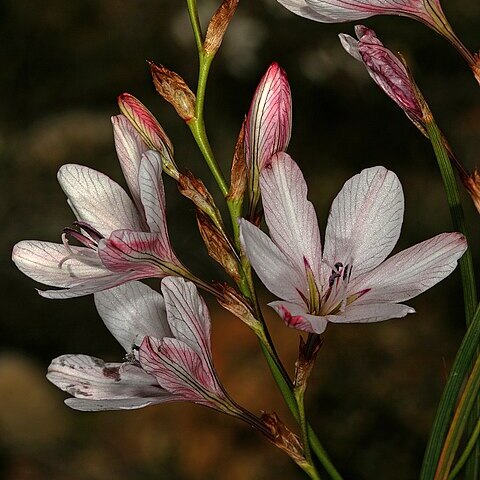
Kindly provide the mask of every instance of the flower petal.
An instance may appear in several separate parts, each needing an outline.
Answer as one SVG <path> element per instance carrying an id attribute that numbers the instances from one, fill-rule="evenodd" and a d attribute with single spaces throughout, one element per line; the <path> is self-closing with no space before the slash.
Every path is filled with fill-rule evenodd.
<path id="1" fill-rule="evenodd" d="M 160 387 L 154 378 L 137 366 L 126 363 L 105 363 L 103 360 L 85 355 L 63 355 L 53 360 L 48 369 L 47 378 L 57 387 L 84 401 L 78 404 L 71 401 L 66 402 L 73 408 L 85 410 L 128 408 L 138 408 L 154 403 L 159 403 L 171 400 L 172 396 Z M 91 407 L 86 404 L 93 400 Z M 108 404 L 108 400 L 113 402 Z"/>
<path id="2" fill-rule="evenodd" d="M 262 78 L 256 90 L 246 121 L 246 152 L 247 162 L 251 168 L 257 168 L 260 172 L 264 165 L 273 154 L 280 151 L 285 151 L 290 140 L 292 123 L 292 103 L 290 87 L 284 70 L 276 63 L 272 63 Z"/>
<path id="3" fill-rule="evenodd" d="M 151 232 L 159 233 L 166 243 L 170 245 L 166 221 L 166 207 L 164 187 L 162 177 L 162 164 L 161 159 L 158 153 L 153 151 L 148 151 L 142 157 L 139 172 L 138 181 L 141 199 L 144 210 L 147 223 Z"/>
<path id="4" fill-rule="evenodd" d="M 42 297 L 52 299 L 62 299 L 71 298 L 88 295 L 110 289 L 127 282 L 144 278 L 146 278 L 146 274 L 143 272 L 136 272 L 134 271 L 118 273 L 113 273 L 106 270 L 103 275 L 85 280 L 75 284 L 65 289 L 55 290 L 47 290 L 43 291 L 37 290 Z"/>
<path id="5" fill-rule="evenodd" d="M 292 303 L 277 301 L 267 304 L 273 308 L 289 327 L 312 333 L 320 334 L 324 332 L 327 326 L 327 321 L 324 317 L 312 315 L 307 313 L 304 307 Z"/>
<path id="6" fill-rule="evenodd" d="M 172 338 L 156 339 L 152 337 L 145 337 L 139 352 L 140 363 L 147 373 L 155 376 L 159 384 L 168 391 L 184 400 L 203 404 L 215 408 L 213 396 L 221 398 L 224 396 L 216 378 L 215 374 L 210 366 L 206 366 L 199 354 L 186 344 L 177 339 Z"/>
<path id="7" fill-rule="evenodd" d="M 131 351 L 133 345 L 140 346 L 145 336 L 153 336 L 160 338 L 172 335 L 167 322 L 165 304 L 162 295 L 143 283 L 135 281 L 102 292 L 96 293 L 94 297 L 97 310 L 108 329 L 127 352 Z"/>
<path id="8" fill-rule="evenodd" d="M 292 12 L 302 17 L 316 21 L 326 23 L 330 23 L 336 21 L 327 16 L 319 13 L 310 6 L 308 4 L 306 0 L 277 0 L 278 2 Z"/>
<path id="9" fill-rule="evenodd" d="M 324 318 L 333 323 L 369 323 L 382 321 L 393 318 L 401 318 L 411 313 L 415 313 L 415 310 L 409 306 L 395 303 L 375 303 L 362 305 L 355 302 L 351 305 L 349 305 L 344 313 L 340 315 L 329 315 Z"/>
<path id="10" fill-rule="evenodd" d="M 351 36 L 346 34 L 341 33 L 339 36 L 340 41 L 344 49 L 354 58 L 359 61 L 363 63 L 363 60 L 358 47 L 359 41 L 355 39 Z"/>
<path id="11" fill-rule="evenodd" d="M 71 252 L 62 244 L 39 241 L 21 241 L 15 245 L 12 254 L 12 259 L 21 272 L 34 280 L 49 286 L 68 287 L 89 279 L 105 275 L 106 270 L 96 255 L 92 256 L 92 252 L 89 248 L 70 246 Z M 71 257 L 72 252 L 76 257 Z M 82 256 L 86 261 L 81 261 Z"/>
<path id="12" fill-rule="evenodd" d="M 374 270 L 357 280 L 354 285 L 348 287 L 352 293 L 356 287 L 370 290 L 356 301 L 354 305 L 375 302 L 400 302 L 408 300 L 422 293 L 444 279 L 456 268 L 458 259 L 462 256 L 467 247 L 466 238 L 458 233 L 443 233 L 409 248 L 391 257 Z"/>
<path id="13" fill-rule="evenodd" d="M 64 403 L 71 408 L 78 411 L 100 411 L 123 410 L 129 410 L 142 408 L 154 404 L 162 403 L 166 402 L 177 401 L 178 399 L 172 396 L 170 398 L 166 398 L 159 401 L 159 397 L 122 399 L 89 400 L 74 398 L 67 398 Z"/>
<path id="14" fill-rule="evenodd" d="M 145 226 L 138 213 L 132 201 L 121 187 L 107 176 L 88 167 L 72 164 L 68 164 L 61 167 L 58 173 L 58 181 L 68 198 L 70 206 L 79 220 L 88 223 L 106 237 L 113 231 L 119 229 L 145 230 Z"/>
<path id="15" fill-rule="evenodd" d="M 297 268 L 299 272 L 305 272 L 305 261 L 307 261 L 318 281 L 320 277 L 321 253 L 321 243 L 316 214 L 312 203 L 307 200 L 307 186 L 301 170 L 288 154 L 283 153 L 273 155 L 262 171 L 260 183 L 266 222 L 268 226 L 271 239 Z"/>
<path id="16" fill-rule="evenodd" d="M 398 106 L 404 110 L 408 117 L 412 119 L 416 125 L 422 123 L 422 111 L 416 96 L 412 82 L 404 65 L 392 52 L 383 46 L 373 30 L 367 28 L 361 25 L 356 25 L 355 30 L 360 41 L 356 41 L 351 36 L 340 34 L 340 39 L 345 49 L 355 58 L 364 64 L 369 74 L 374 81 Z"/>
<path id="17" fill-rule="evenodd" d="M 402 188 L 397 176 L 392 172 L 382 167 L 373 167 L 364 170 L 347 181 L 333 202 L 326 229 L 325 247 L 323 257 L 324 261 L 325 277 L 329 275 L 332 266 L 339 262 L 353 266 L 351 280 L 379 265 L 390 253 L 398 240 L 403 220 L 404 200 Z"/>
<path id="18" fill-rule="evenodd" d="M 140 165 L 142 155 L 149 149 L 142 139 L 140 135 L 135 129 L 129 120 L 123 115 L 118 115 L 111 118 L 114 134 L 114 138 L 116 150 L 120 165 L 129 189 L 136 205 L 139 211 L 142 211 L 142 205 L 140 195 L 140 189 L 138 183 L 138 176 Z"/>
<path id="19" fill-rule="evenodd" d="M 302 304 L 304 298 L 308 296 L 308 287 L 305 274 L 299 272 L 297 266 L 293 264 L 289 260 L 272 241 L 266 234 L 249 222 L 243 219 L 239 219 L 240 231 L 240 237 L 243 249 L 259 278 L 269 291 L 278 297 L 290 302 Z"/>
<path id="20" fill-rule="evenodd" d="M 210 363 L 211 351 L 210 341 L 211 327 L 211 321 L 207 306 L 193 283 L 185 281 L 183 278 L 173 277 L 167 277 L 162 281 L 161 288 L 164 297 L 168 322 L 174 337 L 183 342 L 200 355 L 206 364 Z"/>
<path id="21" fill-rule="evenodd" d="M 100 257 L 104 265 L 113 272 L 125 272 L 135 270 L 138 274 L 137 279 L 153 277 L 162 277 L 168 275 L 174 275 L 178 274 L 181 268 L 181 264 L 175 256 L 168 242 L 157 233 L 141 232 L 135 232 L 128 230 L 117 230 L 111 234 L 109 238 L 99 242 L 98 251 Z"/>
<path id="22" fill-rule="evenodd" d="M 376 15 L 386 14 L 407 16 L 424 21 L 429 24 L 433 22 L 432 16 L 425 7 L 424 0 L 277 0 L 284 6 L 298 15 L 321 22 L 330 23 L 343 22 L 357 20 L 366 18 Z M 428 2 L 430 9 L 434 8 L 437 15 L 441 12 L 439 0 L 434 0 Z"/>

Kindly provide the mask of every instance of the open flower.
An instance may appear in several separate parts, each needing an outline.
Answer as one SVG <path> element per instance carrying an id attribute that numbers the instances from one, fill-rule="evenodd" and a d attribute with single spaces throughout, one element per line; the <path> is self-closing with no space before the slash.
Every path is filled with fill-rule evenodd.
<path id="1" fill-rule="evenodd" d="M 260 182 L 266 222 L 270 233 L 270 238 L 258 228 L 244 220 L 240 220 L 242 244 L 253 267 L 265 286 L 281 300 L 269 303 L 290 327 L 321 334 L 329 322 L 372 322 L 401 317 L 414 312 L 413 308 L 400 303 L 418 295 L 434 285 L 450 274 L 467 247 L 465 238 L 460 233 L 444 233 L 416 245 L 385 260 L 398 240 L 403 219 L 404 203 L 402 188 L 397 176 L 383 167 L 368 168 L 348 180 L 333 202 L 327 225 L 323 253 L 314 207 L 307 199 L 307 187 L 299 167 L 286 153 L 280 153 L 273 156 L 262 172 Z"/>
<path id="2" fill-rule="evenodd" d="M 193 284 L 180 278 L 168 277 L 162 281 L 162 295 L 140 282 L 131 282 L 106 291 L 95 294 L 96 307 L 106 326 L 127 352 L 127 361 L 120 363 L 106 363 L 102 360 L 85 355 L 64 355 L 54 359 L 48 369 L 47 378 L 58 387 L 71 394 L 74 398 L 68 398 L 65 403 L 75 409 L 84 411 L 130 409 L 139 408 L 152 404 L 176 401 L 191 401 L 228 413 L 237 414 L 237 409 L 227 397 L 218 380 L 212 365 L 210 342 L 210 319 L 206 305 Z"/>
<path id="3" fill-rule="evenodd" d="M 71 164 L 62 166 L 58 174 L 58 180 L 68 199 L 69 204 L 78 220 L 75 224 L 80 229 L 66 228 L 62 237 L 63 244 L 39 241 L 21 241 L 14 247 L 12 257 L 18 268 L 28 276 L 43 284 L 63 288 L 59 290 L 39 291 L 42 296 L 50 298 L 64 298 L 85 295 L 110 288 L 131 280 L 152 277 L 161 277 L 174 274 L 184 275 L 188 273 L 177 258 L 170 244 L 165 217 L 165 199 L 160 155 L 153 151 L 149 151 L 139 135 L 123 115 L 112 118 L 117 152 L 123 172 L 133 200 L 127 194 L 124 189 L 105 175 L 85 166 Z M 82 246 L 69 245 L 69 237 L 78 241 Z"/>
<path id="4" fill-rule="evenodd" d="M 403 110 L 413 123 L 425 133 L 425 128 L 423 125 L 423 118 L 422 109 L 418 101 L 412 82 L 404 65 L 389 49 L 387 49 L 377 37 L 374 31 L 362 25 L 356 25 L 355 30 L 358 40 L 348 35 L 344 34 L 339 35 L 342 45 L 349 54 L 356 59 L 364 64 L 369 74 L 376 84 Z"/>
<path id="5" fill-rule="evenodd" d="M 245 152 L 247 164 L 249 188 L 251 197 L 251 213 L 255 210 L 260 196 L 259 187 L 259 172 L 274 153 L 286 151 L 290 140 L 292 123 L 292 105 L 291 92 L 286 73 L 275 61 L 270 66 L 257 87 L 246 119 L 245 130 Z"/>

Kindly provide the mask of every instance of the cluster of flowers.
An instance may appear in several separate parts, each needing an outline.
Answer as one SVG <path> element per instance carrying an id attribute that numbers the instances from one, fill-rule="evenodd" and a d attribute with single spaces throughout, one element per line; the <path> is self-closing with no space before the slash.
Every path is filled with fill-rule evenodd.
<path id="1" fill-rule="evenodd" d="M 72 407 L 84 410 L 132 408 L 173 400 L 189 400 L 232 412 L 213 369 L 210 350 L 210 320 L 206 306 L 191 281 L 194 277 L 175 255 L 168 236 L 161 153 L 149 149 L 126 116 L 120 115 L 112 119 L 117 152 L 132 198 L 117 183 L 93 169 L 78 165 L 64 165 L 58 173 L 59 181 L 77 218 L 78 230 L 66 227 L 60 244 L 38 241 L 21 241 L 14 247 L 13 260 L 23 273 L 44 284 L 63 288 L 38 292 L 47 298 L 64 298 L 94 293 L 97 309 L 106 325 L 128 354 L 128 360 L 121 364 L 105 364 L 101 360 L 83 355 L 65 355 L 52 361 L 48 376 L 51 381 L 77 398 L 66 402 Z M 270 237 L 244 218 L 240 220 L 242 244 L 256 272 L 267 288 L 281 300 L 270 304 L 290 327 L 321 334 L 329 322 L 368 322 L 403 316 L 415 310 L 399 303 L 418 295 L 448 275 L 466 248 L 465 238 L 457 233 L 441 234 L 385 260 L 398 240 L 403 219 L 404 201 L 401 185 L 396 175 L 382 167 L 367 168 L 348 181 L 333 202 L 328 221 L 323 252 L 314 207 L 307 199 L 307 186 L 299 167 L 286 152 L 291 128 L 291 96 L 286 74 L 274 63 L 259 83 L 246 123 L 246 156 L 252 191 L 256 191 L 255 182 L 259 183 L 263 207 Z M 137 280 L 144 278 L 162 278 L 162 295 Z M 139 117 L 148 118 L 148 112 L 129 95 L 123 95 L 119 100 L 137 106 Z M 77 240 L 82 246 L 69 245 L 69 238 Z M 158 130 L 165 142 L 164 130 Z"/>
<path id="2" fill-rule="evenodd" d="M 78 165 L 64 165 L 57 176 L 77 220 L 63 231 L 62 242 L 22 241 L 14 247 L 13 260 L 23 273 L 42 284 L 59 288 L 38 292 L 46 298 L 65 298 L 93 294 L 101 320 L 127 352 L 123 363 L 110 363 L 85 355 L 64 355 L 51 361 L 47 379 L 74 397 L 65 401 L 70 407 L 80 410 L 129 409 L 171 401 L 192 401 L 256 424 L 255 418 L 234 402 L 221 385 L 213 366 L 210 342 L 210 316 L 197 286 L 224 300 L 225 289 L 197 278 L 178 258 L 171 244 L 167 229 L 163 171 L 180 183 L 193 179 L 179 172 L 174 161 L 172 144 L 156 119 L 135 97 L 125 93 L 118 98 L 122 114 L 112 118 L 116 150 L 130 194 L 108 177 L 90 168 Z M 307 198 L 307 184 L 297 164 L 287 153 L 292 123 L 292 100 L 286 73 L 274 62 L 261 79 L 245 121 L 243 146 L 244 180 L 250 201 L 248 213 L 239 222 L 241 249 L 264 285 L 279 299 L 269 304 L 288 326 L 314 334 L 323 334 L 329 322 L 373 322 L 405 316 L 415 311 L 404 303 L 450 275 L 468 245 L 460 233 L 443 233 L 388 258 L 399 238 L 405 208 L 402 187 L 396 174 L 380 166 L 365 169 L 347 181 L 334 200 L 328 218 L 323 249 L 314 208 Z M 343 34 L 340 40 L 349 53 L 365 64 L 371 76 L 417 125 L 423 126 L 422 108 L 404 65 L 366 27 L 358 26 L 358 41 Z M 363 18 L 376 13 L 395 13 L 413 16 L 431 25 L 433 13 L 441 12 L 438 2 L 354 1 L 278 0 L 293 12 L 319 21 L 339 21 Z M 199 203 L 213 201 L 199 184 L 193 195 Z M 161 279 L 161 294 L 138 280 Z M 258 227 L 262 213 L 269 229 L 269 236 Z M 236 299 L 250 310 L 249 300 L 236 291 Z M 234 261 L 242 257 L 228 241 Z M 81 245 L 70 245 L 72 239 Z"/>

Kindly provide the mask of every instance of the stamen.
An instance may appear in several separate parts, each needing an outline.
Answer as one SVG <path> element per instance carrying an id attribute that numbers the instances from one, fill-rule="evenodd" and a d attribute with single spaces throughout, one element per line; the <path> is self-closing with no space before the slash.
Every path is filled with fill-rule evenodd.
<path id="1" fill-rule="evenodd" d="M 97 266 L 99 261 L 96 250 L 97 248 L 97 244 L 93 243 L 94 242 L 84 235 L 82 239 L 76 238 L 78 237 L 74 234 L 83 235 L 73 229 L 67 227 L 62 234 L 61 239 L 62 239 L 62 243 L 68 253 L 64 258 L 62 258 L 58 265 L 58 268 L 62 268 L 65 262 L 69 260 L 77 260 L 89 265 Z M 69 244 L 67 235 L 71 235 L 89 248 L 87 249 L 82 249 L 76 253 Z M 89 241 L 92 246 L 85 244 L 85 241 Z M 71 232 L 74 232 L 73 236 Z"/>
<path id="2" fill-rule="evenodd" d="M 105 237 L 97 230 L 89 224 L 85 222 L 81 221 L 74 221 L 73 223 L 74 225 L 79 227 L 85 231 L 94 241 L 97 242 Z"/>
<path id="3" fill-rule="evenodd" d="M 84 246 L 88 248 L 95 249 L 96 249 L 98 245 L 95 241 L 78 231 L 70 227 L 66 227 L 63 231 L 64 233 L 62 234 L 72 237 Z"/>
<path id="4" fill-rule="evenodd" d="M 328 287 L 322 298 L 322 311 L 326 314 L 337 314 L 345 311 L 346 306 L 350 303 L 347 297 L 347 288 L 351 276 L 352 268 L 351 264 L 344 264 L 341 262 L 336 262 L 333 266 L 331 273 L 328 279 Z"/>

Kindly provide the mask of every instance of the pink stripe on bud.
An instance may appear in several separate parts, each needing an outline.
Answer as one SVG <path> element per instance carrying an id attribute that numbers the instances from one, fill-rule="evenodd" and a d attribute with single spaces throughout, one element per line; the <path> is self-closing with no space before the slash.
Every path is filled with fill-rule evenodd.
<path id="1" fill-rule="evenodd" d="M 174 158 L 174 149 L 172 143 L 159 123 L 150 111 L 135 97 L 128 93 L 124 93 L 118 96 L 118 104 L 121 111 L 127 118 L 140 135 L 149 148 L 158 151 L 162 157 L 163 162 L 166 172 L 175 178 L 178 178 L 178 171 L 175 165 Z"/>

